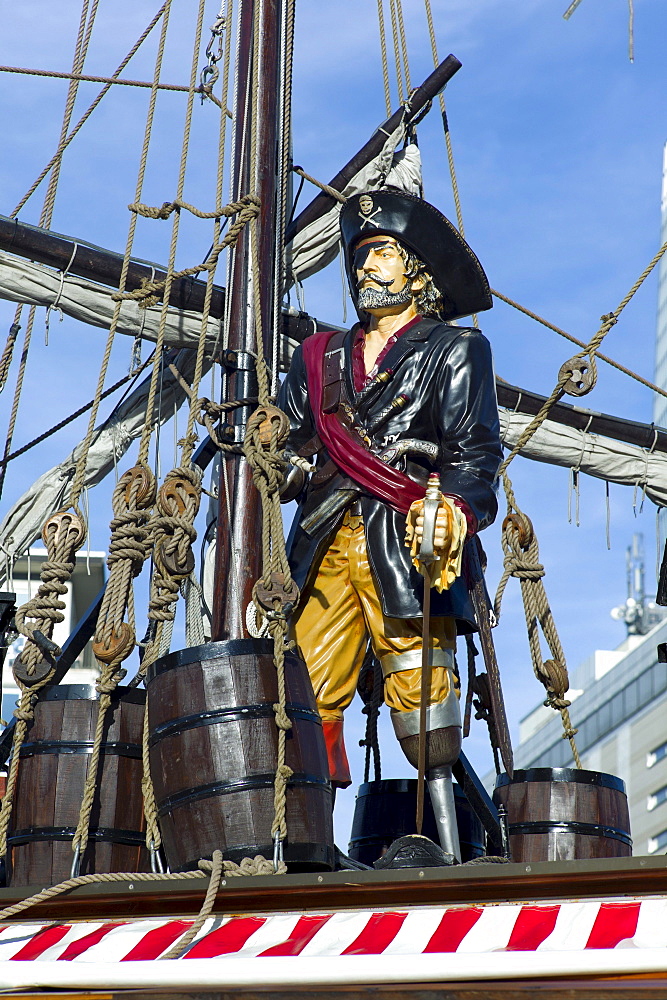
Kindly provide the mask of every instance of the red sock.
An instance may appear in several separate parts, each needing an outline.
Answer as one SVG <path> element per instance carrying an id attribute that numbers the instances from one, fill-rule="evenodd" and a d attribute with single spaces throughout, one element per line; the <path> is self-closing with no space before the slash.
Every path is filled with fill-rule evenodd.
<path id="1" fill-rule="evenodd" d="M 324 720 L 322 724 L 326 747 L 331 780 L 334 787 L 346 788 L 351 784 L 351 778 L 347 756 L 345 748 L 343 732 L 343 720 Z"/>

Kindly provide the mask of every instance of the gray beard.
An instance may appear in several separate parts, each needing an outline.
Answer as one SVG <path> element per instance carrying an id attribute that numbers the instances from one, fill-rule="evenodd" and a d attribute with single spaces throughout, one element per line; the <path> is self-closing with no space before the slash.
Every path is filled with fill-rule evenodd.
<path id="1" fill-rule="evenodd" d="M 364 310 L 405 305 L 412 301 L 413 294 L 407 281 L 404 288 L 398 292 L 394 293 L 385 288 L 379 289 L 373 287 L 369 285 L 359 290 L 357 307 Z"/>

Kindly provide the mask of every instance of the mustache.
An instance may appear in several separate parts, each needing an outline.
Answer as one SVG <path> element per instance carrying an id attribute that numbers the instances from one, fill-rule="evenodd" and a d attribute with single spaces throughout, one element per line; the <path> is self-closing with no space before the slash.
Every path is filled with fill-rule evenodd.
<path id="1" fill-rule="evenodd" d="M 393 283 L 394 279 L 384 280 L 378 277 L 369 276 L 365 276 L 358 283 L 358 288 L 362 288 L 366 282 L 371 282 L 385 288 L 389 288 Z"/>

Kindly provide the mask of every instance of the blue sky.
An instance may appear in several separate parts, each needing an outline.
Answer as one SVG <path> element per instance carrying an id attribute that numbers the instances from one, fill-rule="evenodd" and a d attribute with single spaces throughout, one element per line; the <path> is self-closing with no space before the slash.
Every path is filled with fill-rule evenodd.
<path id="1" fill-rule="evenodd" d="M 627 0 L 584 0 L 568 22 L 562 19 L 567 0 L 433 0 L 440 58 L 453 51 L 464 63 L 446 93 L 467 237 L 488 272 L 491 285 L 586 341 L 597 330 L 600 315 L 614 308 L 659 246 L 662 149 L 667 136 L 666 77 L 667 8 L 663 0 L 635 0 L 635 64 L 629 63 Z M 581 527 L 567 522 L 568 473 L 517 459 L 510 469 L 520 505 L 534 520 L 547 573 L 546 585 L 571 669 L 596 648 L 611 648 L 624 638 L 624 626 L 610 619 L 608 610 L 625 597 L 625 549 L 634 530 L 644 532 L 650 581 L 655 558 L 655 508 L 648 500 L 635 518 L 631 490 L 611 487 L 611 552 L 605 548 L 605 488 L 599 481 L 581 481 Z M 294 85 L 294 160 L 315 176 L 327 181 L 385 117 L 375 0 L 340 0 L 334 7 L 317 0 L 298 0 Z M 107 96 L 66 155 L 52 228 L 116 250 L 123 250 L 148 92 L 119 87 Z M 104 341 L 102 332 L 52 318 L 50 347 L 43 347 L 43 315 L 38 317 L 15 439 L 19 445 L 91 397 Z M 0 161 L 0 214 L 8 214 L 55 148 L 66 90 L 65 82 L 0 74 L 0 119 L 4 125 Z M 79 10 L 78 3 L 50 4 L 28 0 L 0 7 L 0 64 L 69 70 Z M 508 381 L 548 395 L 561 365 L 576 348 L 502 304 L 479 319 L 493 346 L 498 374 Z M 510 582 L 496 639 L 512 725 L 540 699 L 541 687 L 533 680 L 516 582 Z M 86 69 L 108 76 L 157 9 L 157 1 L 101 3 Z M 605 341 L 603 351 L 652 379 L 657 279 L 652 275 Z M 183 95 L 161 94 L 144 200 L 158 205 L 174 195 L 184 107 Z M 213 202 L 216 109 L 197 104 L 185 197 L 205 209 Z M 581 405 L 650 422 L 651 392 L 600 363 L 598 385 Z M 435 107 L 420 128 L 426 197 L 455 218 L 439 113 Z M 4 512 L 41 470 L 63 457 L 86 429 L 82 421 L 13 465 L 0 508 Z M 186 84 L 190 66 L 193 2 L 175 2 L 163 80 Z M 422 81 L 433 67 L 421 0 L 406 0 L 404 5 L 413 86 Z M 337 263 L 306 285 L 306 307 L 318 317 L 342 324 L 342 291 Z M 142 220 L 134 252 L 161 262 L 168 256 L 168 224 Z M 178 267 L 200 260 L 210 241 L 204 224 L 183 220 Z M 101 489 L 92 523 L 92 548 L 108 547 L 108 490 Z M 501 572 L 498 524 L 485 532 L 491 593 Z M 154 39 L 124 71 L 129 79 L 150 79 Z M 386 776 L 409 773 L 387 733 L 383 742 Z M 479 723 L 467 749 L 482 771 L 490 765 Z M 109 381 L 127 370 L 131 344 L 124 339 L 115 347 Z M 99 85 L 81 84 L 74 119 L 84 110 Z M 19 218 L 37 223 L 42 192 L 35 194 Z M 0 302 L 0 340 L 12 319 L 13 307 Z M 4 428 L 17 363 L 0 403 Z M 353 749 L 360 719 L 353 708 L 349 722 Z M 351 795 L 339 807 L 341 831 L 347 822 Z M 213 0 L 205 24 L 210 25 L 219 7 Z"/>

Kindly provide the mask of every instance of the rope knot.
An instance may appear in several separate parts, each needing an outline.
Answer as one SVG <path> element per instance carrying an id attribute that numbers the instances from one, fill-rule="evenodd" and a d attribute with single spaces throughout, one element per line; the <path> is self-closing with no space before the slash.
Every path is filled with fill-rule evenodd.
<path id="1" fill-rule="evenodd" d="M 31 703 L 28 707 L 24 707 L 20 705 L 14 710 L 13 715 L 18 721 L 29 722 L 34 718 L 34 709 Z"/>
<path id="2" fill-rule="evenodd" d="M 272 705 L 275 715 L 276 726 L 283 731 L 289 731 L 292 727 L 292 722 L 289 718 L 284 707 L 277 703 Z"/>
<path id="3" fill-rule="evenodd" d="M 276 782 L 281 783 L 285 786 L 294 773 L 290 766 L 282 763 L 277 769 L 276 774 Z"/>

